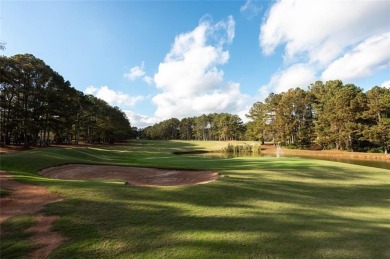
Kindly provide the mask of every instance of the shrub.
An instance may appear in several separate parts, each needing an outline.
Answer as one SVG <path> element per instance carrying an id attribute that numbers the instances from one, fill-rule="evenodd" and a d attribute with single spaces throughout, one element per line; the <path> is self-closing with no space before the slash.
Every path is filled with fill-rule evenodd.
<path id="1" fill-rule="evenodd" d="M 368 153 L 383 153 L 384 152 L 382 148 L 370 148 L 372 149 L 368 150 Z"/>
<path id="2" fill-rule="evenodd" d="M 261 152 L 261 145 L 257 144 L 252 144 L 252 145 L 244 143 L 245 144 L 238 144 L 234 145 L 229 143 L 228 146 L 222 149 L 222 152 L 227 153 L 251 153 L 260 154 Z"/>

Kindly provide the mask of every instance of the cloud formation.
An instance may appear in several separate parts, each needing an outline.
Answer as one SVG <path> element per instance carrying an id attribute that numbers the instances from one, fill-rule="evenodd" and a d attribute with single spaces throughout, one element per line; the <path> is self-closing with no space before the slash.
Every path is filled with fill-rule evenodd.
<path id="1" fill-rule="evenodd" d="M 171 49 L 167 54 L 164 60 L 159 66 L 158 71 L 154 76 L 154 81 L 156 86 L 161 92 L 152 98 L 153 103 L 157 105 L 157 109 L 155 115 L 164 119 L 173 117 L 180 118 L 191 116 L 197 116 L 203 113 L 222 112 L 235 112 L 241 109 L 248 97 L 240 92 L 240 87 L 238 83 L 224 81 L 223 76 L 223 71 L 218 67 L 227 63 L 229 59 L 229 53 L 225 48 L 233 42 L 235 23 L 233 17 L 229 16 L 226 20 L 215 23 L 209 21 L 208 17 L 204 17 L 193 31 L 181 34 L 176 37 Z"/>
<path id="2" fill-rule="evenodd" d="M 141 65 L 142 66 L 135 66 L 130 69 L 129 72 L 124 74 L 123 76 L 127 79 L 131 81 L 134 81 L 140 78 L 142 78 L 144 82 L 145 82 L 148 84 L 152 84 L 153 82 L 153 78 L 147 75 L 144 68 L 145 66 L 143 61 Z"/>
<path id="3" fill-rule="evenodd" d="M 284 70 L 279 71 L 274 74 L 268 84 L 262 87 L 262 96 L 266 97 L 269 93 L 274 92 L 281 93 L 279 92 L 284 92 L 288 91 L 288 89 L 297 87 L 304 88 L 316 80 L 315 71 L 309 65 L 302 63 L 298 63 L 291 66 Z"/>
<path id="4" fill-rule="evenodd" d="M 343 56 L 333 61 L 322 74 L 322 78 L 325 80 L 330 80 L 336 78 L 347 80 L 366 77 L 371 75 L 376 71 L 385 68 L 389 65 L 390 57 L 390 33 L 386 33 L 378 36 L 374 36 L 369 38 L 348 52 Z"/>
<path id="5" fill-rule="evenodd" d="M 381 84 L 381 87 L 385 87 L 390 88 L 390 80 L 386 81 Z"/>
<path id="6" fill-rule="evenodd" d="M 258 15 L 262 9 L 263 8 L 258 7 L 252 0 L 247 0 L 244 5 L 243 4 L 240 8 L 241 15 L 242 14 L 248 18 L 246 19 L 251 19 Z"/>
<path id="7" fill-rule="evenodd" d="M 145 75 L 144 66 L 144 62 L 142 62 L 141 66 L 135 66 L 130 69 L 129 72 L 124 74 L 124 77 L 131 81 L 133 81 Z"/>
<path id="8" fill-rule="evenodd" d="M 84 93 L 93 95 L 105 101 L 111 105 L 115 106 L 116 105 L 121 105 L 126 107 L 130 107 L 135 105 L 138 102 L 144 100 L 144 97 L 139 95 L 137 96 L 130 96 L 121 92 L 117 92 L 111 89 L 107 86 L 93 87 L 95 86 L 89 86 L 85 89 Z"/>
<path id="9" fill-rule="evenodd" d="M 297 0 L 280 0 L 272 5 L 260 28 L 259 43 L 265 55 L 272 55 L 281 46 L 284 51 L 284 65 L 285 71 L 278 71 L 266 86 L 279 91 L 283 89 L 273 82 L 277 77 L 287 73 L 295 66 L 302 64 L 311 70 L 309 76 L 316 75 L 318 79 L 331 79 L 352 80 L 369 76 L 376 71 L 385 69 L 390 60 L 389 53 L 389 34 L 390 28 L 389 23 L 390 1 L 351 1 Z M 299 77 L 303 78 L 308 71 L 304 69 L 296 73 L 302 73 Z M 300 86 L 291 82 L 290 87 Z"/>
<path id="10" fill-rule="evenodd" d="M 153 78 L 147 75 L 143 77 L 143 79 L 146 83 L 150 85 L 154 82 Z"/>
<path id="11" fill-rule="evenodd" d="M 128 110 L 124 110 L 125 113 L 128 119 L 130 120 L 132 127 L 143 128 L 157 123 L 161 121 L 161 119 L 154 117 L 152 117 L 135 113 L 135 112 Z"/>

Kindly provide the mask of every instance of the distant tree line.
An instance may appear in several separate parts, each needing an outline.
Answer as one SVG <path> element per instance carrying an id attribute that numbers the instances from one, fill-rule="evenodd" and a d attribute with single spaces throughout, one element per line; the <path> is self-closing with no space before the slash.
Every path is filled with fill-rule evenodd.
<path id="1" fill-rule="evenodd" d="M 343 85 L 341 81 L 335 80 L 324 83 L 320 81 L 310 85 L 308 90 L 303 90 L 299 88 L 291 89 L 286 92 L 278 94 L 271 94 L 262 102 L 258 102 L 254 104 L 247 115 L 252 121 L 247 124 L 247 130 L 246 134 L 248 138 L 262 141 L 270 141 L 291 147 L 304 148 L 314 145 L 322 149 L 335 149 L 357 151 L 367 151 L 381 148 L 386 154 L 390 144 L 390 88 L 375 86 L 367 92 L 352 84 Z"/>
<path id="2" fill-rule="evenodd" d="M 150 139 L 169 140 L 179 139 L 184 140 L 251 140 L 260 141 L 263 145 L 266 141 L 294 148 L 338 149 L 340 150 L 388 152 L 390 144 L 390 89 L 385 87 L 374 87 L 365 93 L 362 89 L 352 84 L 344 84 L 338 80 L 324 82 L 318 81 L 310 85 L 308 90 L 297 88 L 278 94 L 271 93 L 263 102 L 255 102 L 246 116 L 251 120 L 244 125 L 239 116 L 226 113 L 218 113 L 180 119 L 172 118 L 137 131 L 137 137 Z"/>
<path id="3" fill-rule="evenodd" d="M 124 113 L 117 107 L 112 107 L 104 101 L 91 95 L 86 95 L 72 87 L 69 81 L 65 81 L 61 75 L 54 71 L 43 61 L 30 54 L 23 54 L 10 57 L 0 56 L 0 99 L 1 145 L 13 144 L 26 146 L 47 145 L 51 143 L 72 143 L 77 144 L 81 140 L 91 143 L 110 143 L 128 139 L 131 133 L 130 123 Z"/>
<path id="4" fill-rule="evenodd" d="M 142 129 L 131 128 L 130 123 L 123 111 L 91 95 L 86 95 L 72 87 L 70 83 L 41 60 L 29 54 L 8 57 L 0 56 L 0 145 L 16 144 L 28 146 L 45 145 L 52 143 L 77 143 L 81 141 L 92 143 L 112 143 L 132 138 L 142 138 L 162 140 L 180 139 L 185 140 L 253 140 L 278 144 L 295 148 L 305 148 L 336 149 L 358 151 L 381 150 L 387 154 L 390 144 L 390 88 L 376 86 L 366 92 L 352 84 L 344 84 L 338 80 L 324 82 L 318 81 L 310 85 L 308 90 L 297 88 L 278 94 L 271 93 L 264 101 L 254 103 L 247 116 L 251 121 L 244 124 L 239 116 L 227 113 L 216 113 L 180 119 L 172 118 Z"/>
<path id="5" fill-rule="evenodd" d="M 148 139 L 169 140 L 179 139 L 182 140 L 243 140 L 245 137 L 245 127 L 241 119 L 238 115 L 234 115 L 227 113 L 212 113 L 214 114 L 203 115 L 196 117 L 188 117 L 180 120 L 175 118 L 165 120 L 152 126 L 146 127 L 143 131 L 143 136 Z"/>

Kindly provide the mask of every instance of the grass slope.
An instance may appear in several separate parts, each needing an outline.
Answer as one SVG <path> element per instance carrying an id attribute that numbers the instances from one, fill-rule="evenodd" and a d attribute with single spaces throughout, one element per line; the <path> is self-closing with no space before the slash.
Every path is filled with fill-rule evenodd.
<path id="1" fill-rule="evenodd" d="M 25 230 L 32 226 L 34 222 L 32 215 L 20 215 L 9 219 L 1 224 L 1 233 L 2 231 L 0 246 L 0 258 L 25 258 L 29 251 L 35 248 L 39 248 L 37 246 L 32 244 L 28 239 L 33 234 L 29 233 L 26 233 Z"/>
<path id="2" fill-rule="evenodd" d="M 227 142 L 137 141 L 127 145 L 69 149 L 53 148 L 1 155 L 1 168 L 12 171 L 18 180 L 45 185 L 52 191 L 66 197 L 63 201 L 48 205 L 44 212 L 61 216 L 54 228 L 70 239 L 52 254 L 52 258 L 162 258 L 260 258 L 264 257 L 299 258 L 305 257 L 328 258 L 390 258 L 390 171 L 381 169 L 324 161 L 294 158 L 244 157 L 224 159 L 196 156 L 181 156 L 170 154 L 174 151 L 180 151 L 217 149 Z M 47 179 L 35 174 L 39 169 L 65 163 L 115 164 L 171 168 L 211 169 L 220 171 L 222 176 L 218 181 L 206 185 L 147 188 L 127 186 L 120 182 L 108 181 L 72 181 Z"/>

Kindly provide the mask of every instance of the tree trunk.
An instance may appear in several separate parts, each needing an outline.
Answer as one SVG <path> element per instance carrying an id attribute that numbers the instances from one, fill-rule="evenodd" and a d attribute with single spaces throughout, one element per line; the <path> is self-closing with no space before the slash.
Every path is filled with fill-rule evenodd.
<path id="1" fill-rule="evenodd" d="M 23 133 L 24 142 L 24 146 L 25 148 L 29 147 L 29 144 L 28 137 L 27 133 Z"/>
<path id="2" fill-rule="evenodd" d="M 348 136 L 349 138 L 350 151 L 353 152 L 353 139 L 351 135 Z"/>
<path id="3" fill-rule="evenodd" d="M 49 146 L 50 144 L 50 130 L 47 130 L 46 135 L 44 140 L 44 144 L 45 146 Z"/>
<path id="4" fill-rule="evenodd" d="M 7 131 L 5 134 L 5 139 L 4 141 L 5 145 L 10 145 L 11 141 L 12 131 L 10 132 Z"/>

